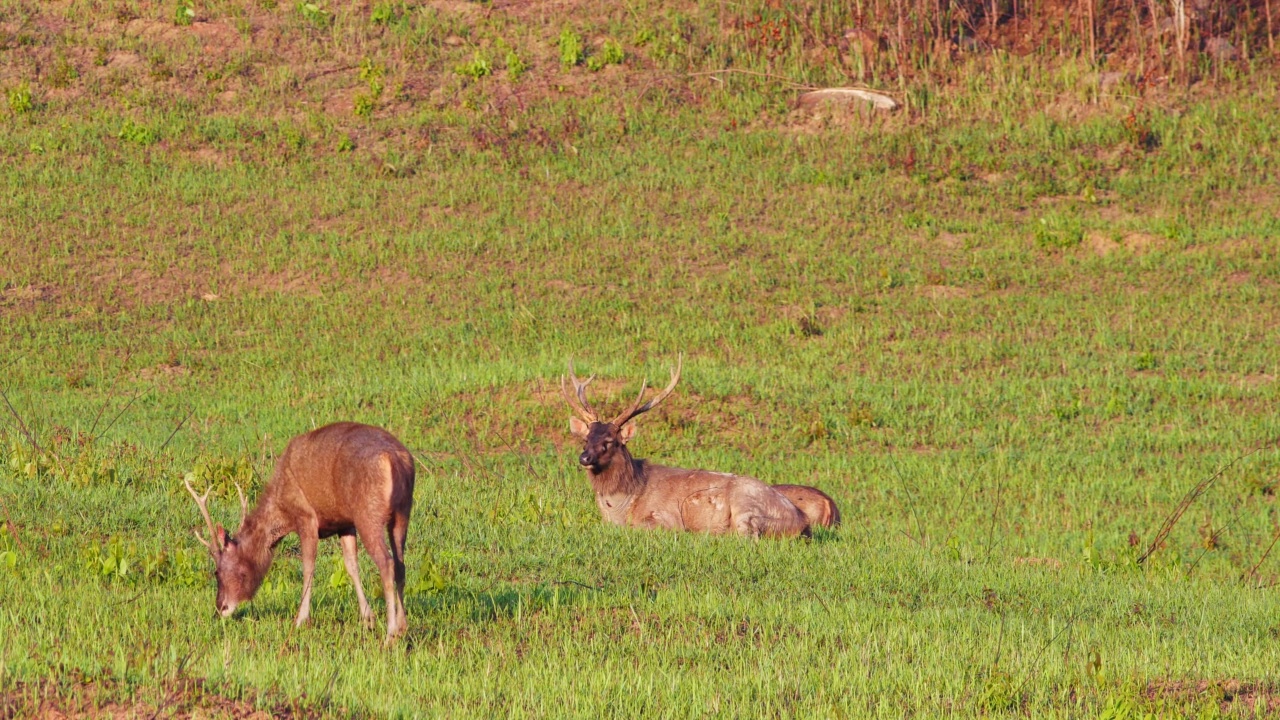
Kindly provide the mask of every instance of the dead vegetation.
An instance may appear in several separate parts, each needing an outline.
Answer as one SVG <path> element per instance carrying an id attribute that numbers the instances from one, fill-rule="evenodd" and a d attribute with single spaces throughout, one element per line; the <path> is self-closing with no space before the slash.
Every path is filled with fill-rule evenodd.
<path id="1" fill-rule="evenodd" d="M 314 702 L 304 697 L 287 702 L 253 690 L 230 693 L 199 678 L 184 677 L 161 683 L 157 688 L 130 688 L 109 679 L 82 679 L 71 681 L 13 682 L 0 694 L 0 720 L 27 718 L 43 720 L 69 720 L 94 719 L 131 720 L 140 718 L 254 720 L 329 717 L 361 717 L 359 713 Z"/>
<path id="2" fill-rule="evenodd" d="M 40 102 L 60 104 L 86 100 L 129 104 L 128 95 L 143 91 L 212 107 L 269 104 L 288 113 L 319 111 L 339 119 L 390 117 L 419 107 L 487 109 L 503 117 L 539 102 L 588 97 L 615 98 L 620 107 L 645 100 L 695 102 L 734 73 L 786 89 L 855 84 L 880 88 L 912 112 L 919 111 L 922 88 L 963 84 L 976 63 L 1003 55 L 1082 58 L 1094 69 L 1099 90 L 1150 93 L 1174 82 L 1187 85 L 1274 58 L 1273 0 L 1058 0 L 1033 4 L 1016 0 L 964 0 L 943 5 L 932 0 L 763 2 L 711 7 L 688 1 L 639 15 L 608 4 L 573 2 L 373 2 L 347 7 L 320 3 L 310 16 L 291 3 L 228 2 L 200 10 L 189 24 L 178 23 L 168 2 L 124 2 L 92 9 L 67 0 L 21 4 L 0 14 L 0 87 L 29 83 Z M 568 64 L 560 57 L 557 36 L 568 23 L 581 36 L 582 57 Z M 611 41 L 624 51 L 624 61 L 593 61 Z"/>
<path id="3" fill-rule="evenodd" d="M 1230 678 L 1213 680 L 1175 680 L 1155 681 L 1148 683 L 1144 695 L 1148 701 L 1171 701 L 1179 703 L 1213 702 L 1223 714 L 1241 714 L 1254 717 L 1273 716 L 1280 711 L 1280 689 L 1274 684 L 1251 682 Z"/>

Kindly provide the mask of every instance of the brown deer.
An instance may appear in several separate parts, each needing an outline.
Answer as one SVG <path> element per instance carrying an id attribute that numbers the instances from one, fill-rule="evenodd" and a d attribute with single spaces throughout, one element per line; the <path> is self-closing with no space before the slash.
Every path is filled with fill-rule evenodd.
<path id="1" fill-rule="evenodd" d="M 634 419 L 658 405 L 671 394 L 679 380 L 681 367 L 678 363 L 666 388 L 645 403 L 646 379 L 635 402 L 609 422 L 602 421 L 586 399 L 586 387 L 595 377 L 580 382 L 569 363 L 572 393 L 561 378 L 562 393 L 574 414 L 570 418 L 570 431 L 585 443 L 578 462 L 586 469 L 601 513 L 606 522 L 633 527 L 678 529 L 719 534 L 733 531 L 746 536 L 792 536 L 809 533 L 806 517 L 792 502 L 768 485 L 752 477 L 715 472 L 668 467 L 633 458 L 626 445 L 635 435 Z"/>
<path id="2" fill-rule="evenodd" d="M 777 491 L 789 499 L 807 518 L 811 527 L 824 527 L 829 528 L 839 526 L 841 522 L 841 515 L 833 499 L 822 491 L 810 486 L 783 484 L 771 486 Z"/>
<path id="3" fill-rule="evenodd" d="M 300 626 L 309 620 L 312 584 L 319 538 L 338 535 L 344 563 L 355 588 L 362 620 L 369 625 L 375 621 L 360 582 L 357 559 L 357 536 L 380 572 L 386 604 L 388 642 L 405 631 L 407 623 L 403 600 L 405 577 L 404 550 L 413 499 L 415 468 L 412 455 L 394 436 L 380 428 L 349 422 L 331 424 L 291 439 L 277 463 L 273 474 L 252 513 L 237 485 L 243 518 L 234 536 L 212 522 L 207 507 L 208 490 L 200 497 L 186 480 L 186 487 L 195 500 L 211 536 L 211 542 L 196 534 L 215 560 L 217 586 L 216 609 L 224 617 L 231 616 L 237 606 L 252 599 L 272 564 L 274 547 L 288 534 L 298 533 L 303 569 L 303 590 L 296 625 Z M 384 531 L 390 539 L 390 548 L 383 536 Z"/>

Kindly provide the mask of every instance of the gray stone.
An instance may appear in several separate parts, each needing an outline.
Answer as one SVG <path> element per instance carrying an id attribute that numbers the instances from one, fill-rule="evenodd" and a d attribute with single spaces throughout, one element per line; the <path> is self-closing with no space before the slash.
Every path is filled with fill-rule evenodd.
<path id="1" fill-rule="evenodd" d="M 834 107 L 848 106 L 854 103 L 867 104 L 874 109 L 889 111 L 897 109 L 899 105 L 893 98 L 880 93 L 854 88 L 826 88 L 804 93 L 799 97 L 798 104 L 801 109 L 813 110 L 823 106 Z"/>

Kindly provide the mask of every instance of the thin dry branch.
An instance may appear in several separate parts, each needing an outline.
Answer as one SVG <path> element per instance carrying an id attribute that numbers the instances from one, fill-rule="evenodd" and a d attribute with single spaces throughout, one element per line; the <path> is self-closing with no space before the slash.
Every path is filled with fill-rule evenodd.
<path id="1" fill-rule="evenodd" d="M 16 527 L 11 518 L 4 496 L 0 494 L 0 510 L 3 510 L 7 527 L 9 532 L 20 549 L 25 553 L 25 548 L 22 542 Z"/>
<path id="2" fill-rule="evenodd" d="M 1237 457 L 1222 467 L 1207 479 L 1203 480 L 1188 492 L 1165 520 L 1146 551 L 1138 558 L 1137 563 L 1142 564 L 1159 549 L 1180 518 L 1191 505 L 1211 487 L 1213 483 L 1235 464 L 1267 447 L 1274 445 L 1277 441 L 1272 441 L 1256 447 L 1243 455 Z"/>
<path id="3" fill-rule="evenodd" d="M 1262 556 L 1241 578 L 1241 583 L 1251 578 L 1257 577 L 1258 570 L 1267 559 L 1275 546 L 1280 539 L 1280 526 L 1277 526 L 1271 542 Z"/>
<path id="4" fill-rule="evenodd" d="M 1040 662 L 1048 648 L 1062 636 L 1062 634 L 1071 630 L 1080 611 L 1072 613 L 1068 619 L 1066 625 L 1050 638 L 1041 648 L 1033 660 L 1030 669 L 1015 693 L 1014 697 L 1020 697 L 1023 690 L 1038 671 Z"/>
<path id="5" fill-rule="evenodd" d="M 104 436 L 133 404 L 144 392 L 142 389 L 134 393 L 134 394 L 119 412 L 115 415 L 111 421 L 103 430 L 103 431 L 94 437 L 92 441 L 96 442 Z M 154 382 L 151 388 L 146 388 L 147 393 L 154 388 Z"/>
<path id="6" fill-rule="evenodd" d="M 21 431 L 32 446 L 38 456 L 43 454 L 39 444 L 21 416 L 16 410 L 10 401 L 4 389 L 0 387 L 0 395 L 3 399 L 10 412 L 17 421 Z"/>
<path id="7" fill-rule="evenodd" d="M 99 409 L 89 430 L 88 435 L 94 436 L 98 424 L 101 419 L 103 414 L 114 398 L 115 392 L 131 358 L 131 354 L 125 356 L 125 358 L 110 387 L 107 395 Z"/>
<path id="8" fill-rule="evenodd" d="M 172 439 L 193 415 L 196 409 L 193 406 L 190 411 L 177 425 L 162 444 L 159 449 L 159 451 L 163 451 Z M 255 472 L 256 474 L 256 468 L 254 468 Z"/>

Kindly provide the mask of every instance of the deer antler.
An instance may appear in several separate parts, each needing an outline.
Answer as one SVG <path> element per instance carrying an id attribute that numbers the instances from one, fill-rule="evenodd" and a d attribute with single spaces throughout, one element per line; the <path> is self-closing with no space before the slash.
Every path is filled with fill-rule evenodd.
<path id="1" fill-rule="evenodd" d="M 631 406 L 616 417 L 612 423 L 615 427 L 620 428 L 637 416 L 654 408 L 669 396 L 679 381 L 682 367 L 682 354 L 678 358 L 677 367 L 673 370 L 669 384 L 657 395 L 645 403 L 641 405 L 647 386 L 647 379 L 643 382 L 638 396 Z"/>
<path id="2" fill-rule="evenodd" d="M 568 375 L 574 387 L 574 393 L 570 392 L 565 383 L 565 377 L 561 376 L 561 387 L 564 398 L 574 412 L 583 420 L 589 424 L 599 421 L 598 413 L 590 406 L 586 398 L 586 387 L 595 379 L 594 374 L 584 381 L 579 380 L 574 372 L 572 358 L 568 365 Z"/>
<path id="3" fill-rule="evenodd" d="M 221 553 L 222 549 L 218 544 L 218 535 L 207 508 L 207 500 L 212 488 L 207 489 L 203 496 L 197 495 L 188 480 L 184 478 L 184 485 L 195 501 L 210 533 L 211 542 L 207 541 L 200 537 L 199 533 L 193 530 L 197 538 L 215 557 Z"/>
<path id="4" fill-rule="evenodd" d="M 238 483 L 235 483 L 242 511 L 240 523 L 243 527 L 244 521 L 248 514 L 248 506 L 247 501 Z"/>

